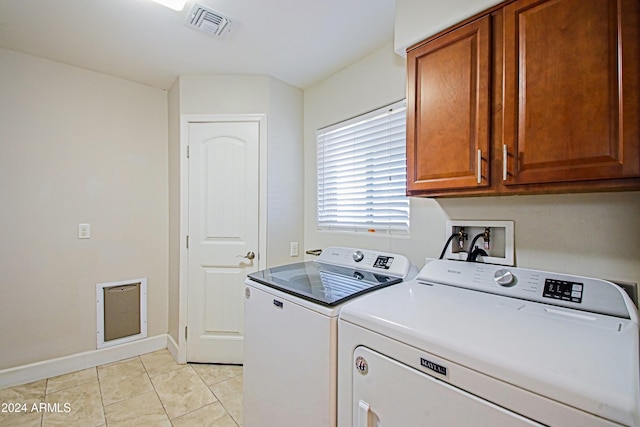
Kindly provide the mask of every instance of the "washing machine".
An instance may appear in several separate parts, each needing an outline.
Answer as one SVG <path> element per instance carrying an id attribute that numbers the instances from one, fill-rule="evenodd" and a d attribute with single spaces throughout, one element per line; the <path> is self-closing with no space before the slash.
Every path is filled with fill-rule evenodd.
<path id="1" fill-rule="evenodd" d="M 330 247 L 323 250 L 317 260 L 279 266 L 249 274 L 245 284 L 245 328 L 244 351 L 243 425 L 247 427 L 335 427 L 337 420 L 337 325 L 340 309 L 347 302 L 384 288 L 395 286 L 410 277 L 415 277 L 418 271 L 405 256 L 371 250 L 341 247 Z"/>
<path id="2" fill-rule="evenodd" d="M 617 285 L 603 280 L 535 270 L 456 261 L 434 260 L 427 263 L 415 279 L 361 298 L 344 306 L 340 313 L 338 333 L 338 427 L 486 426 L 640 427 L 640 379 L 638 311 L 627 294 Z"/>

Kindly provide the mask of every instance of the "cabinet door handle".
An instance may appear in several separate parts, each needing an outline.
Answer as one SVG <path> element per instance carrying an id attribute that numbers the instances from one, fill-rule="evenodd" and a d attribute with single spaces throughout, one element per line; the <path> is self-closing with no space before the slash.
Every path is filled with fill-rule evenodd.
<path id="1" fill-rule="evenodd" d="M 508 148 L 506 144 L 503 144 L 503 181 L 507 181 L 508 171 L 508 167 L 507 163 L 508 159 Z"/>
<path id="2" fill-rule="evenodd" d="M 482 154 L 481 149 L 477 150 L 477 183 L 481 185 L 482 179 L 482 173 L 481 175 L 482 167 Z"/>

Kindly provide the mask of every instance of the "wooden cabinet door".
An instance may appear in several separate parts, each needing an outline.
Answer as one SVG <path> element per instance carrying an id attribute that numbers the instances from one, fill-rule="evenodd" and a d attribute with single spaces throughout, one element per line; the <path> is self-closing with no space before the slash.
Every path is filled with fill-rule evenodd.
<path id="1" fill-rule="evenodd" d="M 504 185 L 599 180 L 640 177 L 640 143 L 638 97 L 639 66 L 638 53 L 638 0 L 519 0 L 504 7 L 504 28 L 503 157 Z"/>
<path id="2" fill-rule="evenodd" d="M 490 70 L 490 17 L 486 16 L 431 41 L 408 52 L 407 62 L 408 84 L 407 119 L 407 195 L 424 195 L 436 190 L 469 189 L 489 186 L 489 181 Z"/>

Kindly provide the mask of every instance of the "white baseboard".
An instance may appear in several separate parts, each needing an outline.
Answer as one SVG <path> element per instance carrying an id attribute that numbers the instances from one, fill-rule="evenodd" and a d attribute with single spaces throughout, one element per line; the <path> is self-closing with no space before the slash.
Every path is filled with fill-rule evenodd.
<path id="1" fill-rule="evenodd" d="M 178 345 L 170 334 L 167 334 L 167 348 L 175 360 L 180 364 L 178 355 L 179 351 L 179 347 Z"/>
<path id="2" fill-rule="evenodd" d="M 168 347 L 168 338 L 172 338 L 168 334 L 163 334 L 107 348 L 84 352 L 7 369 L 0 370 L 0 389 L 28 383 L 72 372 L 118 361 L 163 349 Z M 171 347 L 175 347 L 175 351 L 169 350 L 176 360 L 177 349 L 175 342 L 171 339 Z"/>

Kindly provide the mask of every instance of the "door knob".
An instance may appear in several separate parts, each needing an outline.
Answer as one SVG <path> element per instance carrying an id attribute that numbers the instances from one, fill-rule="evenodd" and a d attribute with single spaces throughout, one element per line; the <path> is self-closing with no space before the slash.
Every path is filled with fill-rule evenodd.
<path id="1" fill-rule="evenodd" d="M 241 255 L 236 256 L 239 257 L 245 258 L 251 260 L 253 260 L 255 257 L 255 253 L 252 251 L 248 251 L 246 255 L 243 256 Z"/>

